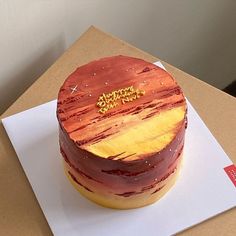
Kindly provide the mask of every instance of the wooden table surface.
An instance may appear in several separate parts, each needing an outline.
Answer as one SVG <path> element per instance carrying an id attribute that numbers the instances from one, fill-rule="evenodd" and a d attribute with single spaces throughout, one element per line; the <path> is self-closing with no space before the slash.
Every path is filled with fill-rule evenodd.
<path id="1" fill-rule="evenodd" d="M 159 59 L 134 47 L 123 41 L 99 30 L 95 27 L 90 27 L 44 74 L 20 97 L 19 97 L 0 118 L 2 118 L 49 101 L 56 98 L 60 86 L 67 76 L 79 66 L 97 58 L 120 54 L 142 58 L 148 61 L 153 62 Z M 2 123 L 0 123 L 0 235 L 52 235 L 51 231 L 20 164 L 13 148 L 3 127 Z M 198 112 L 208 127 L 234 163 L 236 163 L 236 99 L 213 87 L 164 62 L 164 66 L 177 80 L 180 85 L 183 89 L 186 96 Z M 181 235 L 236 235 L 236 210 L 232 209 L 179 234 Z"/>

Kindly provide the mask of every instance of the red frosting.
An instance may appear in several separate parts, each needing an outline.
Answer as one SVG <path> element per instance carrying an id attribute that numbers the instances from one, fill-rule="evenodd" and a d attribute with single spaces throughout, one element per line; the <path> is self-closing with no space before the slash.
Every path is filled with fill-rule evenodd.
<path id="1" fill-rule="evenodd" d="M 78 68 L 75 72 L 70 75 L 61 88 L 59 93 L 58 100 L 57 115 L 60 127 L 59 130 L 59 136 L 61 152 L 65 160 L 85 181 L 87 180 L 93 183 L 93 189 L 90 189 L 78 181 L 72 173 L 69 173 L 75 182 L 89 191 L 96 192 L 96 185 L 103 186 L 107 191 L 120 196 L 126 197 L 143 192 L 152 188 L 165 179 L 176 169 L 184 144 L 184 137 L 186 125 L 186 119 L 179 125 L 177 134 L 173 141 L 161 151 L 151 155 L 141 156 L 135 160 L 129 161 L 123 159 L 117 160 L 115 155 L 107 158 L 98 157 L 96 154 L 90 152 L 86 149 L 86 145 L 92 144 L 116 133 L 121 129 L 125 129 L 125 125 L 121 122 L 102 130 L 97 126 L 93 125 L 118 116 L 123 116 L 129 114 L 140 114 L 142 120 L 148 119 L 164 109 L 170 109 L 177 106 L 183 105 L 185 102 L 181 89 L 167 72 L 152 64 L 139 59 L 121 56 L 106 58 L 95 61 Z M 98 97 L 104 93 L 108 93 L 114 89 L 127 87 L 141 82 L 145 82 L 147 84 L 145 96 L 138 99 L 124 107 L 120 106 L 110 110 L 105 114 L 99 114 L 96 105 Z M 160 81 L 165 75 L 166 83 L 162 89 L 156 92 L 155 89 L 160 89 Z M 156 98 L 165 98 L 165 103 L 161 105 L 152 101 Z M 153 108 L 151 112 L 142 116 L 141 112 L 148 108 Z M 146 76 L 142 77 L 145 73 L 151 71 L 150 78 Z M 158 80 L 153 80 L 153 76 L 158 77 Z"/>
<path id="2" fill-rule="evenodd" d="M 168 177 L 175 170 L 179 160 L 180 155 L 182 151 L 184 143 L 184 138 L 185 126 L 183 125 L 175 140 L 161 152 L 147 158 L 132 161 L 112 160 L 98 157 L 91 153 L 77 147 L 74 142 L 69 139 L 67 134 L 60 128 L 60 140 L 61 152 L 66 162 L 71 166 L 86 179 L 92 179 L 96 190 L 96 182 L 104 184 L 108 189 L 112 189 L 112 192 L 116 194 L 124 194 L 128 192 L 134 192 L 132 193 L 140 192 L 140 188 L 144 190 L 149 187 L 153 187 L 158 183 Z"/>

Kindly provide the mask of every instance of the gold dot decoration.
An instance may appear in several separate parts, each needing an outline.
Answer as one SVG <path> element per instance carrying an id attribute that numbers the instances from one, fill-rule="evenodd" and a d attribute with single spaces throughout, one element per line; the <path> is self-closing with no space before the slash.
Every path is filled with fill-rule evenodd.
<path id="1" fill-rule="evenodd" d="M 123 105 L 129 102 L 131 102 L 139 98 L 145 94 L 145 92 L 144 90 L 136 89 L 132 86 L 128 87 L 113 91 L 107 94 L 104 93 L 98 97 L 97 105 L 99 108 L 99 113 L 104 114 L 109 110 L 118 106 L 119 105 Z"/>

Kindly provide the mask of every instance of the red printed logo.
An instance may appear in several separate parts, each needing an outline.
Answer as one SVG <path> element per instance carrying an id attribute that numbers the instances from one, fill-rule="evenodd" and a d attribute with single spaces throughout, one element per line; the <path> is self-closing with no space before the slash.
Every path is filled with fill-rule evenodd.
<path id="1" fill-rule="evenodd" d="M 225 167 L 224 169 L 226 173 L 236 188 L 236 167 L 233 163 L 232 165 Z"/>

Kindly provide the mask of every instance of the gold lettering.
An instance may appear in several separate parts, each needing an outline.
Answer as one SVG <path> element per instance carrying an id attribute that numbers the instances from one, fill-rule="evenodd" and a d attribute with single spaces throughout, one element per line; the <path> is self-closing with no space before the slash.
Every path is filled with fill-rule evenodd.
<path id="1" fill-rule="evenodd" d="M 105 107 L 106 106 L 106 102 L 104 101 L 99 101 L 97 104 L 98 107 Z"/>
<path id="2" fill-rule="evenodd" d="M 131 100 L 127 97 L 125 98 L 124 98 L 120 101 L 122 101 L 122 104 L 124 104 L 130 101 Z"/>
<path id="3" fill-rule="evenodd" d="M 103 114 L 109 109 L 105 108 L 100 108 L 99 111 L 99 112 Z"/>
<path id="4" fill-rule="evenodd" d="M 117 101 L 121 100 L 120 101 L 120 104 L 124 104 L 128 102 L 131 102 L 139 98 L 145 94 L 145 92 L 144 90 L 136 89 L 135 90 L 133 86 L 130 86 L 128 87 L 113 91 L 107 94 L 103 93 L 98 99 L 97 105 L 100 109 L 99 108 L 99 113 L 105 114 L 107 111 L 118 106 L 119 104 Z"/>

